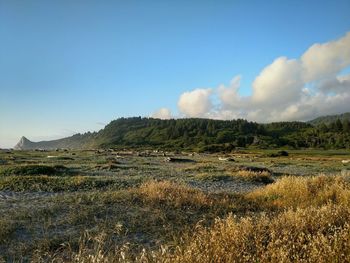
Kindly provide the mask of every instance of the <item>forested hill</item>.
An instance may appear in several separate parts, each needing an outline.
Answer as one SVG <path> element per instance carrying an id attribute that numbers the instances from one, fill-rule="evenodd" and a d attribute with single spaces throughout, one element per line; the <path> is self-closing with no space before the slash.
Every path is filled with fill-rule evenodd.
<path id="1" fill-rule="evenodd" d="M 309 123 L 313 125 L 327 124 L 328 125 L 335 122 L 339 119 L 341 122 L 346 121 L 350 121 L 350 112 L 345 113 L 336 115 L 334 115 L 322 116 L 312 120 L 307 123 Z"/>
<path id="2" fill-rule="evenodd" d="M 62 140 L 69 141 L 73 148 L 133 148 L 172 149 L 215 152 L 220 151 L 229 151 L 239 147 L 274 148 L 282 147 L 299 148 L 350 148 L 350 126 L 349 121 L 345 120 L 342 122 L 338 120 L 327 125 L 325 124 L 314 126 L 309 123 L 299 122 L 279 122 L 267 124 L 260 124 L 240 119 L 227 121 L 222 120 L 200 119 L 180 119 L 164 120 L 149 118 L 134 117 L 132 118 L 120 118 L 109 123 L 104 129 L 94 133 L 78 134 L 71 137 L 65 138 L 49 144 L 49 148 L 62 147 Z M 37 143 L 31 142 L 31 150 Z M 45 145 L 41 143 L 39 148 L 45 148 Z M 21 149 L 26 149 L 24 145 Z"/>
<path id="3" fill-rule="evenodd" d="M 262 148 L 285 147 L 300 148 L 304 147 L 323 148 L 350 148 L 350 126 L 348 121 L 340 122 L 337 121 L 328 125 L 314 126 L 308 123 L 300 122 L 279 122 L 267 124 L 260 124 L 240 119 L 228 121 L 205 119 L 188 119 L 166 120 L 136 117 L 134 118 L 121 118 L 111 122 L 105 128 L 95 135 L 93 147 L 148 147 L 170 149 L 186 149 L 200 151 L 215 151 L 230 150 L 236 147 L 255 147 Z"/>

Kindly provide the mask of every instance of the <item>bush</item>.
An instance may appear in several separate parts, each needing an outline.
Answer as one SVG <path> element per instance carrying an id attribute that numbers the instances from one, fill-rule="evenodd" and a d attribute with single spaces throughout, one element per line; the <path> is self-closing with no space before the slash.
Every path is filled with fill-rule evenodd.
<path id="1" fill-rule="evenodd" d="M 289 153 L 287 151 L 282 150 L 280 151 L 276 152 L 278 153 L 271 153 L 266 156 L 270 157 L 276 157 L 289 156 Z"/>
<path id="2" fill-rule="evenodd" d="M 278 151 L 277 154 L 280 156 L 289 156 L 289 153 L 287 151 L 281 150 L 282 151 Z"/>

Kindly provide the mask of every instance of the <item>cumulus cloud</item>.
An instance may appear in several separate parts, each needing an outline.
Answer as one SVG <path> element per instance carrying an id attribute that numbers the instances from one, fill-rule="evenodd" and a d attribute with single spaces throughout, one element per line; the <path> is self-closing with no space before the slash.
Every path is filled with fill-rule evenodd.
<path id="1" fill-rule="evenodd" d="M 182 113 L 186 116 L 191 117 L 205 117 L 205 115 L 211 111 L 213 105 L 211 100 L 210 97 L 212 93 L 212 89 L 195 89 L 195 90 L 188 92 L 183 93 L 180 97 L 179 101 L 178 102 L 178 107 L 181 113 Z"/>
<path id="2" fill-rule="evenodd" d="M 308 120 L 320 115 L 340 113 L 350 110 L 350 75 L 341 75 L 342 71 L 350 66 L 350 32 L 336 40 L 321 44 L 313 44 L 299 59 L 290 59 L 286 57 L 280 57 L 274 60 L 271 64 L 266 66 L 255 79 L 252 84 L 252 95 L 244 97 L 239 93 L 241 78 L 240 74 L 233 78 L 228 86 L 220 85 L 216 88 L 208 89 L 197 89 L 183 93 L 180 97 L 178 103 L 179 110 L 185 117 L 201 117 L 221 119 L 227 119 L 244 118 L 260 122 L 287 120 Z"/>
<path id="3" fill-rule="evenodd" d="M 300 99 L 301 93 L 300 87 L 304 86 L 301 77 L 301 69 L 300 64 L 296 59 L 289 60 L 285 57 L 281 57 L 276 59 L 273 63 L 263 69 L 259 76 L 254 80 L 253 84 L 253 88 L 252 101 L 256 104 L 261 106 L 280 105 L 290 104 Z"/>
<path id="4" fill-rule="evenodd" d="M 229 109 L 232 108 L 238 108 L 242 106 L 243 105 L 240 105 L 242 100 L 241 96 L 239 94 L 239 89 L 241 80 L 241 76 L 239 75 L 234 77 L 231 81 L 229 86 L 227 87 L 223 84 L 218 87 L 218 96 L 224 107 Z"/>
<path id="5" fill-rule="evenodd" d="M 318 43 L 313 45 L 302 55 L 301 60 L 303 66 L 304 72 L 304 76 L 305 82 L 313 81 L 321 79 L 330 77 L 334 77 L 337 73 L 350 64 L 350 31 L 345 36 L 335 41 L 331 41 L 323 44 Z"/>
<path id="6" fill-rule="evenodd" d="M 171 119 L 172 117 L 171 111 L 167 108 L 161 108 L 155 112 L 151 115 L 152 118 L 165 119 Z"/>

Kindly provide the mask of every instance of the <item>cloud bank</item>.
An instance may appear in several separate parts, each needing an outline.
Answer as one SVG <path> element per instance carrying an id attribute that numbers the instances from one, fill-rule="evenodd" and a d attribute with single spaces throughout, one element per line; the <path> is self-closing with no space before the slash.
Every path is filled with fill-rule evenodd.
<path id="1" fill-rule="evenodd" d="M 321 115 L 334 114 L 350 111 L 350 74 L 342 74 L 342 71 L 350 66 L 350 31 L 342 37 L 336 40 L 321 44 L 317 43 L 308 48 L 300 58 L 292 59 L 285 57 L 278 57 L 271 64 L 266 66 L 255 79 L 252 84 L 252 94 L 248 96 L 241 96 L 239 91 L 240 87 L 241 75 L 235 76 L 228 86 L 222 85 L 215 88 L 197 89 L 183 93 L 180 97 L 177 104 L 181 117 L 197 117 L 223 119 L 245 118 L 253 121 L 264 122 L 287 120 L 308 120 Z"/>

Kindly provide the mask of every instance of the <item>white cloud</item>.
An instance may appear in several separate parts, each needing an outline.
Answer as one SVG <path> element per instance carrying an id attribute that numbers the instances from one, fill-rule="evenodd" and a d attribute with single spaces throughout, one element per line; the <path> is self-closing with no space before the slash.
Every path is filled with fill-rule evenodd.
<path id="1" fill-rule="evenodd" d="M 155 112 L 151 115 L 152 118 L 167 119 L 171 119 L 172 117 L 171 111 L 167 108 L 161 108 Z"/>
<path id="2" fill-rule="evenodd" d="M 301 93 L 301 87 L 303 87 L 303 82 L 301 78 L 301 69 L 300 64 L 296 59 L 289 60 L 285 57 L 281 57 L 276 59 L 273 63 L 263 69 L 262 71 L 253 82 L 253 87 L 252 102 L 262 107 L 273 105 L 280 105 L 284 107 L 300 99 Z"/>
<path id="3" fill-rule="evenodd" d="M 222 85 L 212 89 L 197 89 L 183 93 L 180 97 L 178 103 L 178 110 L 186 117 L 202 117 L 218 119 L 229 119 L 244 118 L 255 121 L 262 122 L 289 120 L 308 120 L 321 115 L 334 114 L 350 111 L 350 74 L 342 74 L 343 70 L 347 71 L 350 65 L 350 31 L 342 37 L 336 40 L 321 44 L 314 44 L 298 59 L 290 59 L 286 57 L 278 57 L 269 65 L 262 70 L 252 83 L 252 96 L 240 96 L 241 75 L 235 76 L 228 86 Z"/>
<path id="4" fill-rule="evenodd" d="M 241 96 L 239 94 L 239 90 L 241 78 L 241 76 L 239 75 L 233 78 L 230 83 L 229 88 L 224 85 L 220 85 L 217 92 L 220 100 L 225 108 L 239 108 L 243 105 L 240 105 L 242 100 Z"/>
<path id="5" fill-rule="evenodd" d="M 331 41 L 323 44 L 318 43 L 313 45 L 302 55 L 301 60 L 304 70 L 304 76 L 305 82 L 313 81 L 334 76 L 344 68 L 350 65 L 350 31 L 345 36 L 335 41 Z"/>
<path id="6" fill-rule="evenodd" d="M 212 91 L 211 89 L 195 89 L 195 90 L 188 92 L 183 93 L 180 97 L 180 98 L 178 102 L 178 107 L 181 113 L 182 113 L 187 117 L 202 117 L 211 110 L 213 105 L 210 98 Z"/>

